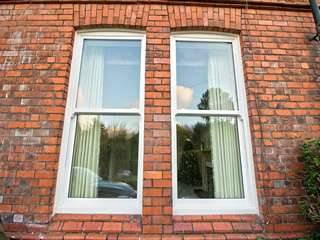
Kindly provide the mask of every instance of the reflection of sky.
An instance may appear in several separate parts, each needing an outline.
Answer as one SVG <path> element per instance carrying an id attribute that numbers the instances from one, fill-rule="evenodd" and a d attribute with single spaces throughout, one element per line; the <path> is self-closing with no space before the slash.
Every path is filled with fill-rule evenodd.
<path id="1" fill-rule="evenodd" d="M 200 66 L 196 67 L 184 66 L 179 66 L 178 64 L 177 69 L 177 84 L 178 86 L 182 86 L 186 89 L 191 89 L 188 91 L 192 90 L 193 94 L 192 95 L 192 99 L 188 100 L 186 100 L 181 103 L 181 99 L 178 107 L 181 107 L 190 109 L 198 109 L 197 105 L 201 102 L 202 95 L 207 89 L 207 75 L 206 70 L 207 72 L 207 67 Z M 180 94 L 184 94 L 183 92 L 177 93 Z M 185 106 L 188 105 L 190 106 Z"/>
<path id="2" fill-rule="evenodd" d="M 141 49 L 141 40 L 85 40 L 83 56 L 86 57 L 86 53 L 97 47 L 103 52 L 104 58 L 104 70 L 103 93 L 103 103 L 102 107 L 107 108 L 138 108 L 139 102 L 140 67 Z"/>
<path id="3" fill-rule="evenodd" d="M 226 77 L 217 87 L 230 94 L 234 100 L 236 99 L 235 88 L 235 83 L 233 61 L 231 44 L 227 43 L 192 42 L 185 42 L 177 41 L 177 87 L 182 86 L 186 89 L 192 90 L 192 99 L 188 100 L 184 98 L 182 103 L 178 96 L 178 108 L 179 107 L 193 109 L 198 109 L 197 105 L 200 103 L 202 96 L 208 88 L 208 59 L 212 56 L 219 54 L 220 61 L 225 61 L 226 65 L 231 67 L 221 70 Z M 182 90 L 179 94 L 183 94 Z M 187 102 L 189 106 L 185 106 Z M 180 100 L 180 107 L 179 105 Z"/>
<path id="4" fill-rule="evenodd" d="M 177 116 L 176 119 L 176 124 L 182 126 L 188 126 L 188 128 L 192 128 L 198 123 L 200 123 L 205 124 L 206 122 L 205 118 L 201 117 L 197 117 L 183 116 Z"/>

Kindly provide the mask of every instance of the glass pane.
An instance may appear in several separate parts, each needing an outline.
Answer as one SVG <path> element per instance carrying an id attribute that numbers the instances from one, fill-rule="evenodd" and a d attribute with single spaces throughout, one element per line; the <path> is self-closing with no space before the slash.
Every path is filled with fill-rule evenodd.
<path id="1" fill-rule="evenodd" d="M 84 40 L 79 86 L 77 98 L 77 107 L 98 108 L 139 108 L 139 87 L 140 79 L 141 41 L 137 40 Z"/>
<path id="2" fill-rule="evenodd" d="M 238 135 L 237 119 L 234 117 L 191 117 L 179 116 L 176 118 L 177 144 L 178 187 L 178 198 L 196 199 L 201 198 L 229 199 L 244 198 L 242 176 Z"/>
<path id="3" fill-rule="evenodd" d="M 234 66 L 232 51 L 232 44 L 228 43 L 196 42 L 189 42 L 177 41 L 176 48 L 176 66 L 177 88 L 176 92 L 177 96 L 177 109 L 223 110 L 232 110 L 237 109 Z"/>
<path id="4" fill-rule="evenodd" d="M 69 198 L 137 198 L 137 183 L 139 128 L 139 116 L 113 116 L 91 115 L 80 115 L 77 120 L 70 182 L 69 193 Z"/>

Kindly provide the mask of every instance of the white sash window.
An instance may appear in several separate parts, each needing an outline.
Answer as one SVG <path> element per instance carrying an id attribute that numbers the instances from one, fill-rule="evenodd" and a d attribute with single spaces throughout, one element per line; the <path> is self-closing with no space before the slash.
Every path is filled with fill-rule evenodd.
<path id="1" fill-rule="evenodd" d="M 96 32 L 89 31 L 76 33 L 71 70 L 60 157 L 59 171 L 57 183 L 55 212 L 72 213 L 117 213 L 136 214 L 141 213 L 142 197 L 143 132 L 144 106 L 144 79 L 145 37 L 144 33 L 108 32 Z"/>
<path id="2" fill-rule="evenodd" d="M 240 52 L 239 37 L 234 35 L 198 34 L 174 34 L 171 39 L 172 128 L 173 148 L 172 156 L 173 170 L 173 208 L 174 214 L 215 214 L 258 213 L 255 182 L 252 158 L 248 116 Z"/>

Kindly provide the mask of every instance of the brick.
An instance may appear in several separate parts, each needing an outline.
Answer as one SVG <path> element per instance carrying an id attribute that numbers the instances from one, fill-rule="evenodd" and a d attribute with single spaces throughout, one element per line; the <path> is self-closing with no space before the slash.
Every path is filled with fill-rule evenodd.
<path id="1" fill-rule="evenodd" d="M 212 230 L 212 226 L 211 223 L 201 222 L 196 222 L 192 224 L 194 232 L 212 232 L 213 228 Z"/>
<path id="2" fill-rule="evenodd" d="M 233 229 L 232 228 L 231 224 L 228 222 L 214 222 L 213 225 L 214 232 L 221 233 L 225 233 L 232 232 Z"/>
<path id="3" fill-rule="evenodd" d="M 160 215 L 162 212 L 162 208 L 160 207 L 144 207 L 143 212 L 144 215 Z"/>
<path id="4" fill-rule="evenodd" d="M 123 226 L 123 232 L 132 233 L 142 232 L 141 231 L 141 227 L 139 223 L 124 223 Z"/>
<path id="5" fill-rule="evenodd" d="M 144 171 L 144 178 L 147 179 L 161 179 L 162 177 L 162 172 L 160 171 Z"/>
<path id="6" fill-rule="evenodd" d="M 152 197 L 158 196 L 162 196 L 162 190 L 160 189 L 155 189 L 147 188 L 149 189 L 144 189 L 144 196 L 154 196 Z"/>
<path id="7" fill-rule="evenodd" d="M 35 238 L 41 230 L 36 226 L 48 227 L 48 232 L 42 236 L 46 239 L 150 239 L 256 239 L 260 232 L 265 231 L 264 237 L 276 239 L 285 238 L 299 238 L 312 229 L 301 216 L 298 201 L 305 197 L 301 187 L 301 179 L 295 173 L 301 169 L 299 150 L 304 138 L 319 137 L 319 79 L 318 58 L 319 46 L 307 39 L 314 26 L 312 14 L 303 10 L 308 4 L 307 0 L 287 1 L 260 0 L 254 6 L 249 2 L 247 8 L 231 4 L 186 4 L 182 1 L 172 5 L 164 1 L 158 4 L 145 1 L 126 3 L 69 3 L 25 4 L 5 3 L 0 5 L 1 24 L 0 43 L 0 79 L 0 118 L 1 152 L 0 181 L 1 197 L 0 211 L 5 215 L 4 219 L 9 221 L 12 214 L 23 214 L 23 218 L 28 221 L 28 230 L 25 224 L 6 224 L 16 237 Z M 58 214 L 51 218 L 58 165 L 70 67 L 75 29 L 111 27 L 144 30 L 147 36 L 145 84 L 145 98 L 143 206 L 142 210 L 147 216 L 140 217 L 144 224 L 140 224 L 139 216 L 98 214 Z M 171 121 L 171 89 L 170 42 L 171 32 L 180 30 L 209 31 L 235 33 L 240 35 L 242 58 L 251 132 L 260 211 L 260 215 L 232 215 L 172 216 Z M 262 219 L 270 224 L 262 225 Z M 264 3 L 268 9 L 259 6 Z"/>
<path id="8" fill-rule="evenodd" d="M 151 219 L 152 217 L 152 222 L 153 224 L 157 224 L 170 225 L 172 222 L 172 217 L 170 216 L 163 216 L 159 215 L 161 216 L 152 216 Z"/>
<path id="9" fill-rule="evenodd" d="M 102 231 L 107 232 L 114 233 L 112 232 L 116 233 L 121 232 L 122 228 L 122 223 L 118 222 L 106 222 L 108 223 L 104 223 L 103 226 Z"/>
<path id="10" fill-rule="evenodd" d="M 171 187 L 172 183 L 172 181 L 170 180 L 154 180 L 153 183 L 153 187 L 167 187 L 167 188 Z"/>
<path id="11" fill-rule="evenodd" d="M 97 232 L 101 231 L 103 223 L 101 222 L 85 222 L 83 225 L 83 231 L 92 232 Z"/>
<path id="12" fill-rule="evenodd" d="M 83 240 L 85 239 L 85 235 L 83 234 L 66 234 L 65 236 L 64 234 L 64 239 L 71 240 Z"/>
<path id="13" fill-rule="evenodd" d="M 81 231 L 82 227 L 82 222 L 65 222 L 63 225 L 62 230 L 66 232 L 72 232 Z"/>
<path id="14" fill-rule="evenodd" d="M 190 223 L 185 223 L 181 222 L 183 223 L 174 223 L 174 231 L 177 232 L 183 232 L 181 233 L 187 232 L 191 232 L 193 231 L 192 224 Z"/>
<path id="15" fill-rule="evenodd" d="M 239 239 L 239 240 L 243 239 L 247 239 L 247 236 L 243 234 L 226 234 L 226 239 L 234 240 Z"/>
<path id="16" fill-rule="evenodd" d="M 185 239 L 185 237 L 173 235 L 163 235 L 162 238 L 162 240 L 180 240 Z"/>
<path id="17" fill-rule="evenodd" d="M 34 171 L 30 170 L 19 170 L 18 172 L 17 170 L 17 175 L 15 176 L 22 178 L 33 178 L 34 176 Z"/>
<path id="18" fill-rule="evenodd" d="M 143 228 L 143 233 L 150 234 L 154 234 L 163 232 L 162 231 L 162 226 L 160 225 L 144 225 Z"/>
<path id="19" fill-rule="evenodd" d="M 88 240 L 103 240 L 107 239 L 107 235 L 103 234 L 88 234 L 85 239 Z"/>
<path id="20" fill-rule="evenodd" d="M 295 232 L 304 231 L 306 228 L 307 227 L 301 224 L 276 224 L 274 227 L 275 232 Z"/>
<path id="21" fill-rule="evenodd" d="M 250 224 L 248 223 L 240 223 L 234 222 L 236 223 L 232 223 L 232 225 L 233 229 L 237 232 L 252 232 L 252 229 Z"/>

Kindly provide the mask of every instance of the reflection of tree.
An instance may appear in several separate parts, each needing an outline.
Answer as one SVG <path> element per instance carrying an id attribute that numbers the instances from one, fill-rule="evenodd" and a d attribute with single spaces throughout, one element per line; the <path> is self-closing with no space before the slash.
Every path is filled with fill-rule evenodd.
<path id="1" fill-rule="evenodd" d="M 202 97 L 199 104 L 197 106 L 199 110 L 208 110 L 208 90 L 206 90 L 205 93 L 202 94 Z"/>
<path id="2" fill-rule="evenodd" d="M 232 110 L 234 109 L 234 105 L 232 99 L 232 98 L 229 93 L 226 92 L 220 88 L 210 88 L 203 93 L 200 102 L 197 106 L 199 110 Z"/>
<path id="3" fill-rule="evenodd" d="M 101 177 L 110 181 L 123 181 L 128 183 L 134 187 L 136 187 L 136 183 L 138 156 L 138 133 L 133 133 L 128 131 L 125 124 L 116 124 L 110 125 L 106 127 L 101 123 L 100 155 L 99 166 L 99 174 Z M 132 171 L 131 172 L 130 176 L 123 176 L 124 171 L 128 170 Z"/>

